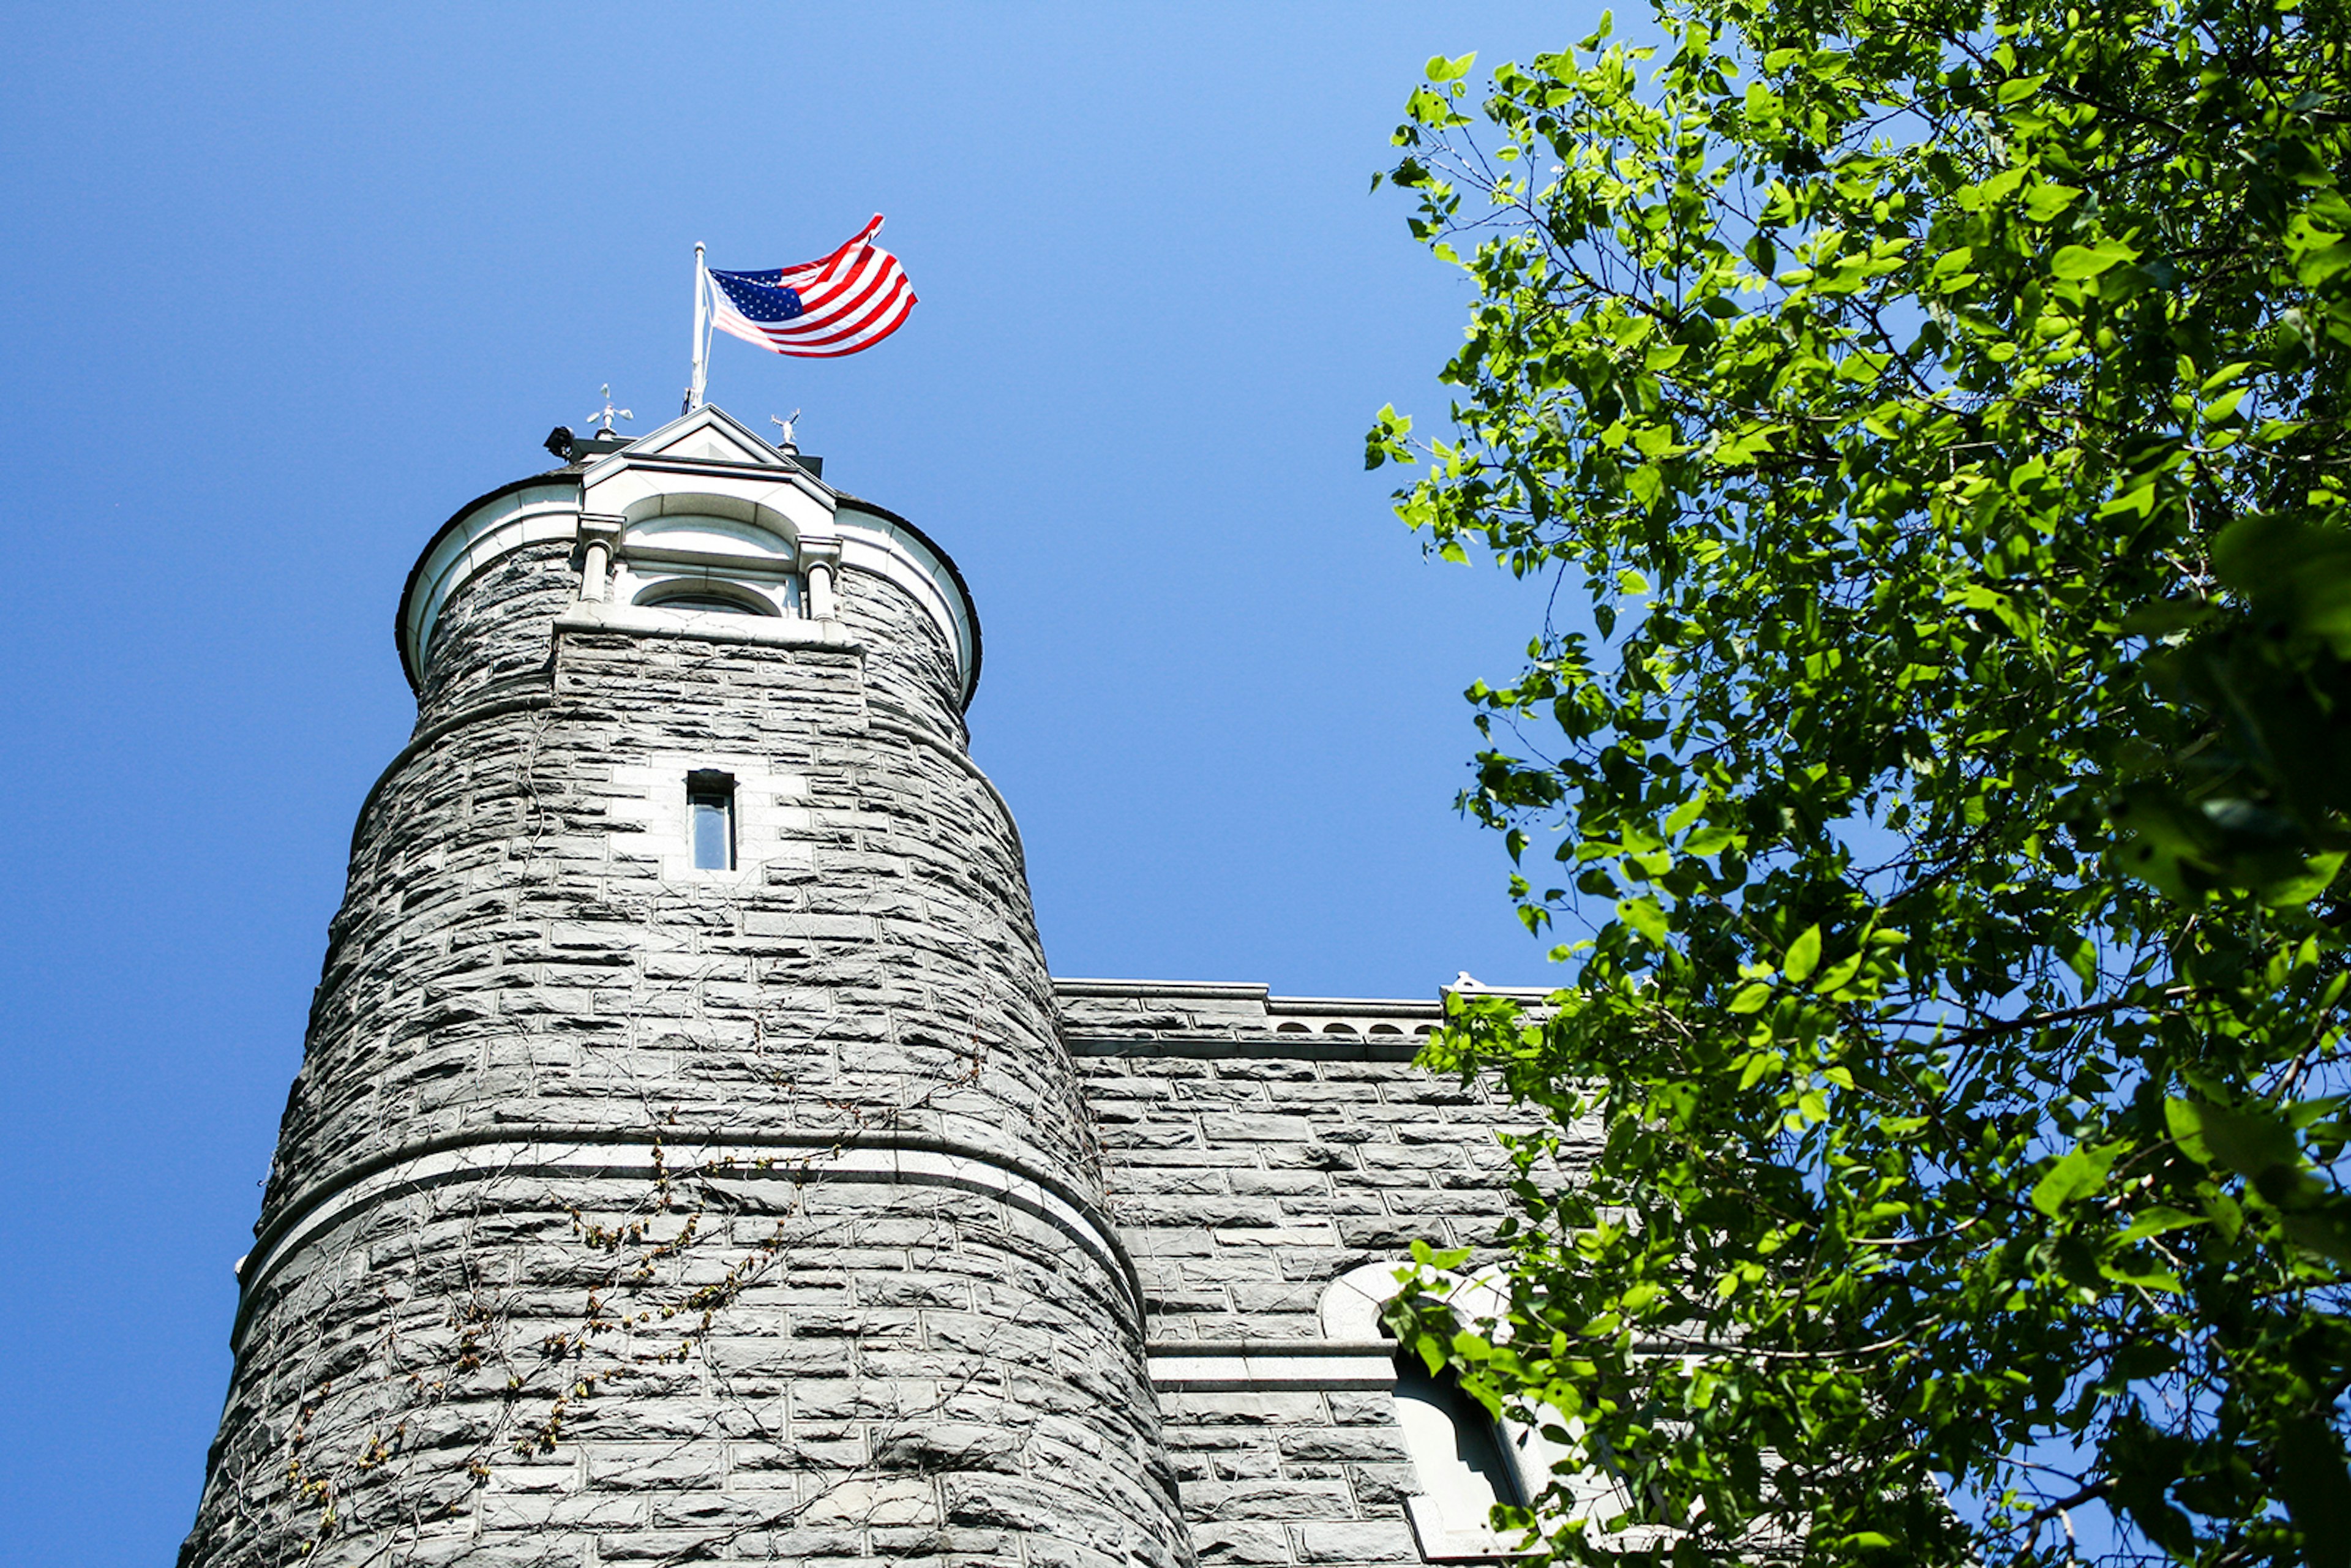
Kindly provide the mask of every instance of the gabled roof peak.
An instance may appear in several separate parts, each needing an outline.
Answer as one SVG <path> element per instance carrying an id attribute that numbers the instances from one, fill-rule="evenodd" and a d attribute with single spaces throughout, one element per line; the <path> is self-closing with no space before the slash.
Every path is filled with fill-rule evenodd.
<path id="1" fill-rule="evenodd" d="M 756 433 L 716 405 L 705 404 L 630 443 L 626 447 L 591 463 L 590 466 L 622 458 L 664 457 L 780 469 L 792 466 L 786 455 Z"/>

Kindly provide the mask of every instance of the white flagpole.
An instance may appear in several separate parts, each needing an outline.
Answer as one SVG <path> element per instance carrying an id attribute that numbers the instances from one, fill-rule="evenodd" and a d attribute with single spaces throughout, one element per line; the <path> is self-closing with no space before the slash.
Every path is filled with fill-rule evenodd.
<path id="1" fill-rule="evenodd" d="M 692 413 L 704 404 L 706 384 L 707 334 L 705 329 L 707 277 L 705 264 L 705 246 L 699 241 L 695 246 L 695 272 L 691 380 L 685 412 Z"/>

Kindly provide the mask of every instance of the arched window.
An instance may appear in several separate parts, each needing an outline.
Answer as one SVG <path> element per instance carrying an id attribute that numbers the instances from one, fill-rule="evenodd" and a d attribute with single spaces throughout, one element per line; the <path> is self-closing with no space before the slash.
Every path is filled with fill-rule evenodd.
<path id="1" fill-rule="evenodd" d="M 1435 1536 L 1451 1542 L 1488 1533 L 1491 1511 L 1498 1503 L 1522 1504 L 1522 1487 L 1493 1417 L 1447 1374 L 1431 1375 L 1417 1354 L 1405 1350 L 1395 1357 L 1397 1378 L 1391 1398 L 1422 1489 L 1411 1503 L 1425 1546 Z M 1433 1522 L 1419 1516 L 1433 1512 Z"/>
<path id="2" fill-rule="evenodd" d="M 1630 1511 L 1622 1486 L 1605 1469 L 1570 1469 L 1573 1453 L 1520 1422 L 1496 1420 L 1445 1372 L 1433 1376 L 1416 1353 L 1398 1352 L 1382 1322 L 1383 1310 L 1397 1292 L 1398 1262 L 1368 1263 L 1343 1273 L 1323 1290 L 1318 1314 L 1324 1340 L 1367 1347 L 1384 1343 L 1394 1354 L 1393 1409 L 1418 1487 L 1404 1506 L 1424 1558 L 1432 1562 L 1489 1561 L 1517 1553 L 1518 1538 L 1493 1531 L 1489 1517 L 1496 1503 L 1530 1507 L 1562 1482 L 1572 1507 L 1595 1520 L 1616 1520 Z M 1441 1291 L 1468 1321 L 1502 1316 L 1507 1304 L 1490 1278 L 1441 1275 Z M 1638 1525 L 1621 1539 L 1636 1543 L 1654 1533 Z"/>
<path id="3" fill-rule="evenodd" d="M 1416 1353 L 1398 1348 L 1394 1354 L 1393 1411 L 1416 1478 L 1417 1490 L 1404 1504 L 1424 1557 L 1433 1562 L 1485 1559 L 1509 1554 L 1513 1545 L 1492 1531 L 1489 1513 L 1497 1503 L 1524 1505 L 1531 1478 L 1539 1488 L 1550 1456 L 1529 1448 L 1531 1432 L 1504 1428 L 1447 1373 L 1432 1375 Z M 1380 1319 L 1384 1306 L 1397 1292 L 1395 1262 L 1365 1264 L 1337 1278 L 1323 1292 L 1319 1313 L 1325 1338 L 1357 1343 L 1394 1341 Z M 1489 1285 L 1455 1277 L 1455 1298 L 1473 1312 L 1499 1305 Z"/>
<path id="4" fill-rule="evenodd" d="M 682 612 L 774 617 L 778 613 L 776 603 L 756 591 L 729 581 L 701 578 L 659 580 L 637 593 L 634 603 Z"/>
<path id="5" fill-rule="evenodd" d="M 760 613 L 749 606 L 735 600 L 710 594 L 675 594 L 663 597 L 651 601 L 665 608 L 721 613 L 747 615 Z"/>

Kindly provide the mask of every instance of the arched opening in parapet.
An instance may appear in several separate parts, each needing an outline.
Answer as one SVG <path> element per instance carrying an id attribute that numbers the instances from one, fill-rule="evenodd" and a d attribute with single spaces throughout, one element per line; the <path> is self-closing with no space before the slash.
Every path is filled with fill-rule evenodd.
<path id="1" fill-rule="evenodd" d="M 696 577 L 666 579 L 653 582 L 639 591 L 632 601 L 638 605 L 678 611 L 737 615 L 778 617 L 782 612 L 771 598 L 744 585 L 723 580 Z"/>

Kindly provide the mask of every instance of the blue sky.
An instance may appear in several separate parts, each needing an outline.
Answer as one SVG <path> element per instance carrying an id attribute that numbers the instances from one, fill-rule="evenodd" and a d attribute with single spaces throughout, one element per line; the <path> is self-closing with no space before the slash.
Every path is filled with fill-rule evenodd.
<path id="1" fill-rule="evenodd" d="M 710 395 L 755 427 L 796 407 L 831 479 L 911 517 L 955 555 L 977 595 L 987 643 L 973 748 L 1020 819 L 1048 952 L 1059 974 L 1266 980 L 1286 993 L 1426 995 L 1462 967 L 1494 984 L 1543 979 L 1540 950 L 1509 915 L 1499 849 L 1449 811 L 1474 740 L 1460 688 L 1508 671 L 1541 612 L 1540 588 L 1424 561 L 1361 464 L 1362 432 L 1381 402 L 1438 413 L 1434 371 L 1459 339 L 1464 287 L 1409 242 L 1396 196 L 1365 193 L 1421 62 L 1433 52 L 1522 57 L 1588 32 L 1597 6 L 1414 5 L 687 6 L 15 6 L 0 75 L 0 356 L 10 419 L 1 500 L 13 568 L 0 632 L 0 796 L 14 839 L 0 864 L 0 1030 L 9 1271 L 0 1563 L 99 1564 L 166 1562 L 189 1521 L 225 1378 L 232 1260 L 245 1249 L 359 801 L 413 717 L 389 635 L 401 580 L 433 528 L 467 498 L 545 465 L 539 437 L 588 413 L 606 381 L 647 430 L 675 409 L 685 373 L 692 243 L 738 269 L 819 256 L 878 210 L 924 300 L 907 329 L 872 353 L 833 364 L 785 361 L 721 338 Z"/>

